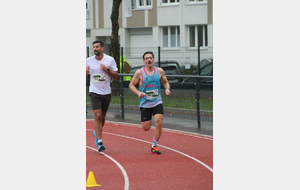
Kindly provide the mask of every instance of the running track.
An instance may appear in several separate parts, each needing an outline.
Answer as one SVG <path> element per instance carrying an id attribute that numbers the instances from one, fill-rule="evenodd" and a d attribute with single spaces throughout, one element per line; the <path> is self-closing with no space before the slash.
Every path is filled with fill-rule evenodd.
<path id="1" fill-rule="evenodd" d="M 139 125 L 106 121 L 103 133 L 103 141 L 106 149 L 103 153 L 99 153 L 95 144 L 95 139 L 93 135 L 93 120 L 86 119 L 86 180 L 91 170 L 93 172 L 96 182 L 102 186 L 96 187 L 86 187 L 86 189 L 102 190 L 106 189 L 113 190 L 171 190 L 213 190 L 213 138 L 208 136 L 165 129 L 163 131 L 158 147 L 162 154 L 156 155 L 150 153 L 154 129 L 152 128 L 146 132 Z"/>

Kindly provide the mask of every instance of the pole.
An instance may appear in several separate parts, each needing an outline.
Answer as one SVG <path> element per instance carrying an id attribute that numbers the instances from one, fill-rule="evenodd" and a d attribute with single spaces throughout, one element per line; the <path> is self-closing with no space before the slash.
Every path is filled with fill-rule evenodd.
<path id="1" fill-rule="evenodd" d="M 197 119 L 198 129 L 201 129 L 200 111 L 200 81 L 198 77 L 196 80 L 196 101 L 197 115 Z M 198 46 L 198 76 L 200 76 L 200 46 Z"/>
<path id="2" fill-rule="evenodd" d="M 121 90 L 120 88 L 121 92 L 120 94 L 121 102 L 121 115 L 123 120 L 124 118 L 124 95 L 123 80 L 123 75 L 121 77 Z M 121 47 L 121 64 L 122 68 L 121 70 L 121 74 L 123 74 L 124 64 L 123 61 L 123 47 Z"/>
<path id="3" fill-rule="evenodd" d="M 159 66 L 158 67 L 162 66 L 160 64 L 160 46 L 158 46 L 158 64 Z"/>

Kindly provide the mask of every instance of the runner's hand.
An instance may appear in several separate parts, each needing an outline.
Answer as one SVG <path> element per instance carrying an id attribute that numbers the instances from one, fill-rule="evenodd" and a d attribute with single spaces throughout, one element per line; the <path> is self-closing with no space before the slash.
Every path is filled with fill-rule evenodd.
<path id="1" fill-rule="evenodd" d="M 170 89 L 166 89 L 165 92 L 167 96 L 171 95 L 171 93 Z"/>
<path id="2" fill-rule="evenodd" d="M 107 67 L 103 64 L 101 64 L 101 68 L 105 73 L 107 71 Z"/>
<path id="3" fill-rule="evenodd" d="M 139 92 L 138 95 L 139 98 L 144 98 L 142 97 L 146 96 L 146 94 L 142 92 Z"/>

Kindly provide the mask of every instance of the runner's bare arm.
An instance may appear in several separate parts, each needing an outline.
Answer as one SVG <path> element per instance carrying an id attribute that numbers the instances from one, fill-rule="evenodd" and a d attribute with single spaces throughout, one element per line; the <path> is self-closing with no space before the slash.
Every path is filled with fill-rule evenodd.
<path id="1" fill-rule="evenodd" d="M 137 94 L 138 97 L 141 98 L 145 96 L 146 94 L 142 92 L 139 91 L 135 86 L 135 85 L 139 83 L 141 79 L 140 80 L 141 75 L 141 71 L 139 70 L 137 70 L 134 75 L 129 85 L 130 90 L 136 94 Z"/>
<path id="2" fill-rule="evenodd" d="M 108 68 L 103 64 L 101 64 L 101 69 L 107 73 L 111 78 L 116 79 L 118 78 L 118 71 L 113 71 L 109 70 L 108 72 Z"/>
<path id="3" fill-rule="evenodd" d="M 116 79 L 118 78 L 118 71 L 109 71 L 108 74 L 111 78 Z"/>
<path id="4" fill-rule="evenodd" d="M 159 73 L 160 75 L 160 79 L 163 84 L 165 89 L 166 89 L 165 91 L 166 95 L 171 95 L 170 86 L 170 85 L 165 74 L 164 70 L 162 68 L 158 68 Z"/>

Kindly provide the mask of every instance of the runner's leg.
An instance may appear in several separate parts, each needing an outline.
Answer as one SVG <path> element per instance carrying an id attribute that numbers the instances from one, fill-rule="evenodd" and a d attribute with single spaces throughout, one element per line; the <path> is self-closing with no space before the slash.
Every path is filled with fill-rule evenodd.
<path id="1" fill-rule="evenodd" d="M 155 114 L 154 117 L 155 124 L 154 139 L 156 139 L 157 142 L 160 138 L 162 133 L 162 126 L 163 114 Z"/>
<path id="2" fill-rule="evenodd" d="M 141 121 L 142 128 L 143 126 L 144 131 L 148 131 L 151 127 L 151 122 L 152 124 L 151 120 L 146 121 L 142 122 Z"/>
<path id="3" fill-rule="evenodd" d="M 102 110 L 100 109 L 95 109 L 97 110 L 93 110 L 95 118 L 94 123 L 94 127 L 97 138 L 98 139 L 102 139 L 102 137 L 103 123 L 106 121 L 103 121 L 102 112 Z"/>

